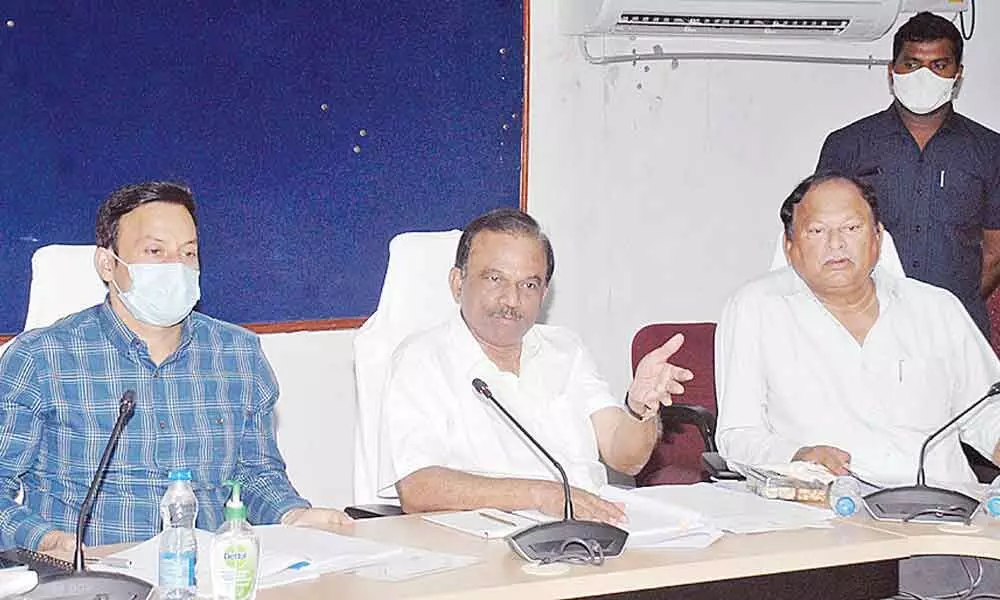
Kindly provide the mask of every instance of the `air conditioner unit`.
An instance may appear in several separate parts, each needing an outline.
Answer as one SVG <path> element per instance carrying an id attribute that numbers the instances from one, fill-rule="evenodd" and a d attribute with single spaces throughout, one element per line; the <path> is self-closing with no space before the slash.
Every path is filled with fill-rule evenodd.
<path id="1" fill-rule="evenodd" d="M 566 34 L 618 34 L 644 36 L 676 35 L 681 36 L 781 39 L 816 39 L 875 40 L 889 31 L 906 2 L 902 0 L 561 0 L 559 4 L 561 26 Z"/>

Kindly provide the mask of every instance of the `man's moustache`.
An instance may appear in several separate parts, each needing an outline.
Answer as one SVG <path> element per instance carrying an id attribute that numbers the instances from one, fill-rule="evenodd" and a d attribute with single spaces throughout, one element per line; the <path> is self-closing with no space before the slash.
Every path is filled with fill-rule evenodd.
<path id="1" fill-rule="evenodd" d="M 523 314 L 519 311 L 515 309 L 511 308 L 504 308 L 491 313 L 491 317 L 497 318 L 501 318 L 519 320 L 523 318 Z"/>

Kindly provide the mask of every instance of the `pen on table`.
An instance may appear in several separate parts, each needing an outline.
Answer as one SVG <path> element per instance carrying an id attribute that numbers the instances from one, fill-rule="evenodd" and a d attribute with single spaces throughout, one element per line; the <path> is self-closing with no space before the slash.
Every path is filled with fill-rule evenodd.
<path id="1" fill-rule="evenodd" d="M 133 565 L 133 561 L 131 559 L 108 556 L 110 557 L 86 557 L 85 562 L 88 564 L 100 564 L 114 568 L 127 569 L 131 569 Z"/>
<path id="2" fill-rule="evenodd" d="M 498 517 L 488 513 L 482 512 L 477 512 L 478 515 L 485 518 L 508 526 L 517 527 L 518 523 Z"/>

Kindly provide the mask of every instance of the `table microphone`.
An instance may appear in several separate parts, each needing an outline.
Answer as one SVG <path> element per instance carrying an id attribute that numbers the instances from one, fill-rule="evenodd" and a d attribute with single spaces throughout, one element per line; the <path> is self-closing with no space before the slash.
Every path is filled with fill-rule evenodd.
<path id="1" fill-rule="evenodd" d="M 555 467 L 562 481 L 564 497 L 564 514 L 562 520 L 534 525 L 508 536 L 507 540 L 512 549 L 524 559 L 534 561 L 552 560 L 567 552 L 577 550 L 572 546 L 577 545 L 589 553 L 593 551 L 592 544 L 598 544 L 600 555 L 604 557 L 618 556 L 622 552 L 629 534 L 624 530 L 609 524 L 574 519 L 569 480 L 562 465 L 543 447 L 493 395 L 486 383 L 482 379 L 476 378 L 471 382 L 476 391 L 491 402 Z"/>
<path id="2" fill-rule="evenodd" d="M 874 518 L 884 520 L 935 522 L 949 521 L 966 523 L 971 520 L 980 502 L 960 492 L 926 485 L 925 468 L 925 461 L 927 449 L 931 441 L 947 430 L 959 420 L 982 404 L 988 399 L 1000 393 L 1000 382 L 993 384 L 985 395 L 954 417 L 925 439 L 920 450 L 916 485 L 882 489 L 864 497 L 868 509 Z"/>
<path id="3" fill-rule="evenodd" d="M 152 585 L 138 578 L 116 573 L 87 571 L 84 564 L 83 545 L 84 533 L 96 495 L 104 478 L 111 458 L 125 425 L 134 413 L 135 390 L 126 390 L 120 400 L 118 416 L 81 508 L 77 523 L 73 572 L 42 576 L 37 587 L 21 597 L 33 600 L 53 600 L 60 598 L 115 600 L 119 599 L 142 600 L 148 597 L 152 590 Z"/>

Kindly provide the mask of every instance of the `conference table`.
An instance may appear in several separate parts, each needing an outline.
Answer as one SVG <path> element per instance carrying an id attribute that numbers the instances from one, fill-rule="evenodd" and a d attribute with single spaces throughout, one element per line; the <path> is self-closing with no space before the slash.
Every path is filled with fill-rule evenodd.
<path id="1" fill-rule="evenodd" d="M 331 573 L 309 581 L 259 591 L 259 600 L 370 600 L 381 599 L 460 600 L 590 598 L 692 600 L 704 598 L 839 600 L 886 598 L 897 592 L 898 561 L 909 557 L 936 554 L 969 556 L 1000 560 L 1000 524 L 980 513 L 971 527 L 932 524 L 879 522 L 865 516 L 833 521 L 833 528 L 804 529 L 747 535 L 726 535 L 707 548 L 699 550 L 631 549 L 600 566 L 571 565 L 561 574 L 538 575 L 525 571 L 526 562 L 514 555 L 503 540 L 488 540 L 441 527 L 414 515 L 356 521 L 347 534 L 402 546 L 476 557 L 481 560 L 470 566 L 396 582 L 377 581 L 349 573 Z M 122 546 L 92 548 L 92 554 L 104 555 Z"/>
<path id="2" fill-rule="evenodd" d="M 572 565 L 563 574 L 541 575 L 525 572 L 524 561 L 514 556 L 503 540 L 487 540 L 447 529 L 413 515 L 357 521 L 351 534 L 398 545 L 479 557 L 477 564 L 446 572 L 427 575 L 400 582 L 384 582 L 347 574 L 328 574 L 317 580 L 260 591 L 260 600 L 289 600 L 407 598 L 426 600 L 587 598 L 596 597 L 629 598 L 838 598 L 884 598 L 897 592 L 897 560 L 920 554 L 960 554 L 1000 558 L 1000 526 L 985 522 L 980 532 L 970 535 L 942 532 L 933 525 L 884 524 L 865 519 L 837 520 L 830 529 L 806 529 L 750 535 L 726 535 L 704 550 L 631 549 L 601 566 Z"/>

